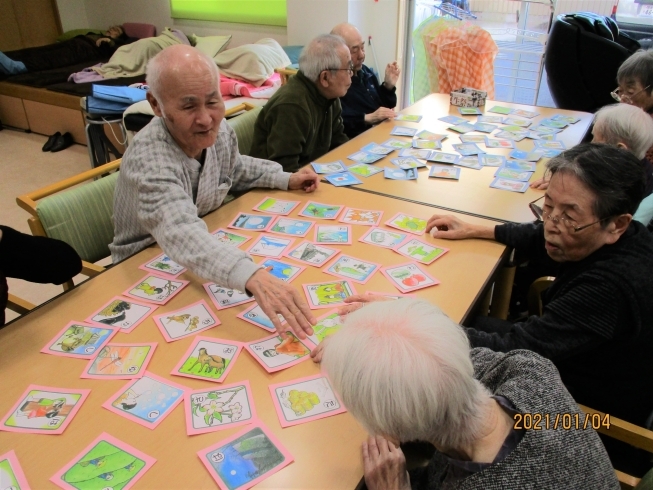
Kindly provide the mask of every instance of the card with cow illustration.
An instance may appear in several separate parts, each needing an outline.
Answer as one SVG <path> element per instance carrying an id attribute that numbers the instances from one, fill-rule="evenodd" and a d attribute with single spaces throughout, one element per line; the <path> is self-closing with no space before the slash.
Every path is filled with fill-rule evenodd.
<path id="1" fill-rule="evenodd" d="M 108 344 L 102 348 L 94 359 L 89 362 L 84 372 L 80 377 L 94 379 L 130 379 L 141 378 L 144 374 L 148 364 L 156 349 L 157 343 L 152 343 L 127 344 L 123 343 L 112 343 Z"/>
<path id="2" fill-rule="evenodd" d="M 210 337 L 197 336 L 180 361 L 171 372 L 172 375 L 206 380 L 219 383 L 223 382 L 236 360 L 242 348 L 242 343 L 234 341 L 218 339 Z"/>
<path id="3" fill-rule="evenodd" d="M 175 262 L 164 253 L 138 267 L 141 269 L 150 272 L 160 273 L 163 277 L 171 277 L 175 278 L 182 274 L 186 269 L 186 268 Z"/>
<path id="4" fill-rule="evenodd" d="M 156 310 L 158 306 L 142 303 L 117 296 L 113 298 L 99 310 L 91 315 L 86 320 L 88 323 L 100 326 L 108 325 L 119 328 L 121 333 L 129 333 L 148 317 L 147 316 Z"/>
<path id="5" fill-rule="evenodd" d="M 189 336 L 221 324 L 220 320 L 212 313 L 208 305 L 203 299 L 179 310 L 162 314 L 156 315 L 154 320 L 167 342 L 172 342 L 184 337 Z"/>

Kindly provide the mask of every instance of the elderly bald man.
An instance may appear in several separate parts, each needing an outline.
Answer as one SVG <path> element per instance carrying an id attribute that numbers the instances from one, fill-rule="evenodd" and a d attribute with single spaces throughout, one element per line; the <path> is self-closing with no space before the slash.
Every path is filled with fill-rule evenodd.
<path id="1" fill-rule="evenodd" d="M 388 64 L 385 69 L 385 74 L 383 83 L 379 85 L 377 78 L 370 68 L 364 65 L 365 57 L 365 43 L 358 29 L 351 24 L 343 23 L 332 28 L 331 34 L 338 35 L 344 39 L 350 51 L 354 72 L 352 83 L 345 96 L 341 98 L 342 112 L 345 132 L 349 138 L 353 138 L 378 123 L 395 117 L 394 107 L 397 105 L 396 86 L 400 72 L 396 61 Z"/>
<path id="2" fill-rule="evenodd" d="M 317 189 L 318 177 L 314 172 L 305 169 L 295 174 L 284 173 L 279 163 L 239 155 L 236 134 L 224 120 L 225 106 L 220 94 L 218 70 L 213 60 L 190 46 L 176 45 L 165 49 L 151 60 L 147 68 L 146 79 L 151 88 L 146 95 L 156 116 L 134 139 L 123 158 L 114 198 L 114 216 L 115 238 L 110 247 L 114 263 L 119 262 L 152 244 L 156 241 L 170 258 L 202 277 L 223 286 L 252 294 L 279 331 L 284 333 L 276 313 L 282 314 L 299 337 L 304 338 L 315 320 L 304 300 L 295 288 L 281 281 L 252 261 L 249 255 L 235 247 L 222 244 L 211 234 L 200 217 L 218 208 L 230 191 L 240 192 L 257 187 L 311 191 Z"/>

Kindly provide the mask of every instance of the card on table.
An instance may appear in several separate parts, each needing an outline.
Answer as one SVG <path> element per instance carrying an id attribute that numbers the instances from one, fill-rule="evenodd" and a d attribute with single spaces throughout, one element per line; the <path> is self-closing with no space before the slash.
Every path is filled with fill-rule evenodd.
<path id="1" fill-rule="evenodd" d="M 568 125 L 565 121 L 561 120 L 544 119 L 539 122 L 540 126 L 544 126 L 552 128 L 561 129 L 562 129 L 568 126 Z"/>
<path id="2" fill-rule="evenodd" d="M 528 161 L 535 162 L 539 161 L 542 157 L 542 153 L 536 152 L 538 151 L 528 152 L 524 151 L 515 149 L 510 152 L 509 155 L 512 158 L 518 160 L 523 160 Z"/>
<path id="3" fill-rule="evenodd" d="M 451 130 L 458 133 L 463 134 L 470 132 L 475 131 L 474 125 L 466 122 L 465 123 L 461 123 L 454 126 L 451 126 L 446 129 Z"/>
<path id="4" fill-rule="evenodd" d="M 153 271 L 159 273 L 164 277 L 168 277 L 169 276 L 175 278 L 182 274 L 187 269 L 173 261 L 164 253 L 138 267 L 146 271 Z"/>
<path id="5" fill-rule="evenodd" d="M 361 152 L 362 151 L 369 153 L 380 155 L 386 155 L 395 150 L 387 146 L 381 145 L 375 143 L 371 143 L 361 148 Z"/>
<path id="6" fill-rule="evenodd" d="M 246 349 L 261 365 L 268 373 L 276 372 L 293 366 L 310 358 L 311 347 L 295 336 L 292 332 L 288 331 L 284 340 L 277 334 L 245 344 Z"/>
<path id="7" fill-rule="evenodd" d="M 237 247 L 241 245 L 252 238 L 247 236 L 235 233 L 222 228 L 220 228 L 211 234 L 216 237 L 220 243 Z"/>
<path id="8" fill-rule="evenodd" d="M 504 168 L 512 170 L 534 172 L 536 169 L 536 162 L 531 162 L 520 160 L 508 160 L 503 166 Z"/>
<path id="9" fill-rule="evenodd" d="M 409 148 L 405 148 L 407 149 L 402 149 L 399 153 L 399 157 L 412 157 L 422 159 L 428 159 L 431 153 L 431 150 L 427 149 Z"/>
<path id="10" fill-rule="evenodd" d="M 266 197 L 253 208 L 253 210 L 268 213 L 282 215 L 288 215 L 298 204 L 299 206 L 300 201 L 294 201 L 282 200 L 270 197 Z"/>
<path id="11" fill-rule="evenodd" d="M 460 168 L 452 167 L 447 166 L 433 165 L 430 170 L 429 175 L 430 178 L 439 178 L 444 179 L 459 180 L 460 176 L 461 170 Z"/>
<path id="12" fill-rule="evenodd" d="M 311 220 L 305 220 L 282 217 L 278 217 L 272 224 L 269 229 L 269 232 L 297 237 L 305 237 L 315 222 Z"/>
<path id="13" fill-rule="evenodd" d="M 342 328 L 343 324 L 344 318 L 339 315 L 337 309 L 334 309 L 321 316 L 316 319 L 316 324 L 313 328 L 313 335 L 308 336 L 308 339 L 316 346 L 320 344 L 325 338 L 332 335 Z"/>
<path id="14" fill-rule="evenodd" d="M 479 161 L 479 157 L 486 154 L 463 157 L 459 158 L 456 162 L 455 165 L 461 166 L 472 169 L 479 170 L 483 168 L 483 165 Z"/>
<path id="15" fill-rule="evenodd" d="M 176 295 L 185 287 L 189 284 L 189 281 L 178 279 L 170 279 L 152 275 L 148 275 L 128 289 L 123 294 L 131 298 L 140 299 L 161 305 L 165 304 Z"/>
<path id="16" fill-rule="evenodd" d="M 300 216 L 323 219 L 336 219 L 344 207 L 344 205 L 337 205 L 320 203 L 312 201 L 309 201 L 299 213 Z"/>
<path id="17" fill-rule="evenodd" d="M 339 161 L 323 163 L 311 162 L 311 165 L 317 174 L 327 174 L 345 171 L 347 169 L 343 161 L 337 160 Z"/>
<path id="18" fill-rule="evenodd" d="M 356 294 L 356 291 L 351 283 L 347 280 L 341 280 L 328 282 L 305 284 L 302 285 L 307 298 L 308 304 L 311 309 L 318 309 L 344 305 L 344 300 L 348 297 Z"/>
<path id="19" fill-rule="evenodd" d="M 119 330 L 115 327 L 100 327 L 92 326 L 82 322 L 71 322 L 57 333 L 53 340 L 48 343 L 40 352 L 53 355 L 85 359 L 90 359 L 94 357 L 97 350 L 101 349 Z"/>
<path id="20" fill-rule="evenodd" d="M 520 109 L 516 109 L 512 111 L 511 115 L 519 117 L 524 117 L 530 119 L 531 119 L 535 117 L 540 113 Z"/>
<path id="21" fill-rule="evenodd" d="M 533 172 L 527 171 L 521 171 L 509 169 L 505 167 L 502 167 L 497 170 L 494 175 L 496 177 L 518 181 L 523 182 L 527 182 L 532 176 Z"/>
<path id="22" fill-rule="evenodd" d="M 415 238 L 412 238 L 395 247 L 393 250 L 402 255 L 419 262 L 428 265 L 449 251 L 449 249 L 432 245 Z"/>
<path id="23" fill-rule="evenodd" d="M 508 139 L 494 139 L 487 137 L 485 139 L 485 146 L 488 148 L 515 148 L 514 140 Z"/>
<path id="24" fill-rule="evenodd" d="M 440 140 L 415 139 L 413 139 L 412 143 L 412 147 L 418 149 L 427 149 L 431 150 L 436 149 L 441 149 L 442 145 Z"/>
<path id="25" fill-rule="evenodd" d="M 526 138 L 528 138 L 534 140 L 538 140 L 542 139 L 543 134 L 536 132 L 538 131 L 531 130 L 530 129 L 526 135 L 525 133 Z"/>
<path id="26" fill-rule="evenodd" d="M 251 231 L 264 231 L 268 228 L 275 217 L 271 215 L 263 215 L 243 213 L 239 213 L 228 226 L 228 228 L 232 228 Z"/>
<path id="27" fill-rule="evenodd" d="M 401 157 L 395 158 L 390 160 L 392 164 L 393 164 L 404 170 L 412 168 L 419 168 L 426 167 L 426 164 L 414 157 L 409 156 L 407 157 Z"/>
<path id="28" fill-rule="evenodd" d="M 306 267 L 292 264 L 278 260 L 272 259 L 267 259 L 259 264 L 269 270 L 268 272 L 282 281 L 286 282 L 290 282 L 302 272 Z"/>
<path id="29" fill-rule="evenodd" d="M 375 226 L 379 223 L 383 214 L 383 211 L 367 210 L 352 208 L 347 208 L 339 221 L 350 224 L 355 224 Z"/>
<path id="30" fill-rule="evenodd" d="M 521 182 L 509 179 L 497 177 L 493 181 L 490 185 L 490 187 L 509 191 L 522 193 L 526 191 L 529 186 L 528 182 Z"/>
<path id="31" fill-rule="evenodd" d="M 441 163 L 446 163 L 453 164 L 457 162 L 459 158 L 459 156 L 455 154 L 433 151 L 429 159 L 431 161 Z"/>
<path id="32" fill-rule="evenodd" d="M 510 125 L 508 126 L 504 126 L 502 129 L 503 131 L 525 136 L 529 133 L 530 130 L 521 126 L 515 125 Z"/>
<path id="33" fill-rule="evenodd" d="M 365 177 L 369 177 L 383 171 L 382 168 L 372 166 L 367 164 L 362 163 L 358 163 L 348 167 L 348 172 Z"/>
<path id="34" fill-rule="evenodd" d="M 568 124 L 573 124 L 577 123 L 580 119 L 576 117 L 567 115 L 557 114 L 548 119 L 555 121 L 560 121 L 564 122 Z"/>
<path id="35" fill-rule="evenodd" d="M 154 320 L 162 334 L 167 342 L 171 342 L 200 332 L 221 324 L 220 320 L 215 316 L 204 299 L 178 310 L 154 316 Z"/>
<path id="36" fill-rule="evenodd" d="M 524 133 L 516 133 L 504 130 L 498 132 L 493 135 L 497 138 L 505 139 L 510 140 L 517 142 L 520 141 L 526 137 Z"/>
<path id="37" fill-rule="evenodd" d="M 423 116 L 419 115 L 399 114 L 393 119 L 398 121 L 415 122 L 420 122 Z"/>
<path id="38" fill-rule="evenodd" d="M 418 133 L 414 136 L 420 139 L 436 141 L 441 141 L 447 138 L 449 136 L 445 134 L 439 134 L 431 132 L 427 130 L 423 130 Z"/>
<path id="39" fill-rule="evenodd" d="M 290 258 L 315 267 L 320 267 L 338 254 L 340 250 L 307 241 L 304 241 L 294 248 L 288 251 L 285 256 Z"/>
<path id="40" fill-rule="evenodd" d="M 416 263 L 406 263 L 400 265 L 384 267 L 381 271 L 392 284 L 401 292 L 408 292 L 436 285 L 440 283 L 439 281 L 428 274 Z"/>
<path id="41" fill-rule="evenodd" d="M 499 167 L 505 164 L 506 160 L 505 156 L 499 155 L 493 155 L 485 154 L 483 155 L 479 155 L 479 163 L 484 166 L 488 166 Z"/>
<path id="42" fill-rule="evenodd" d="M 400 233 L 379 228 L 372 228 L 358 240 L 359 241 L 373 245 L 379 246 L 385 248 L 393 248 L 407 238 L 406 233 Z"/>
<path id="43" fill-rule="evenodd" d="M 362 184 L 362 181 L 357 178 L 351 173 L 348 171 L 335 174 L 330 174 L 325 176 L 326 180 L 335 186 L 346 186 L 353 185 Z"/>
<path id="44" fill-rule="evenodd" d="M 375 154 L 362 151 L 357 152 L 352 154 L 347 157 L 349 159 L 355 161 L 359 163 L 371 164 L 375 162 L 384 158 L 384 155 Z"/>
<path id="45" fill-rule="evenodd" d="M 502 123 L 504 117 L 498 116 L 479 115 L 477 119 L 477 123 L 481 123 L 498 124 Z"/>
<path id="46" fill-rule="evenodd" d="M 419 235 L 423 234 L 427 225 L 427 220 L 415 217 L 409 216 L 403 213 L 398 213 L 384 224 L 384 225 L 409 233 Z"/>
<path id="47" fill-rule="evenodd" d="M 13 450 L 12 450 L 0 456 L 0 488 L 8 490 L 31 490 L 23 471 Z"/>
<path id="48" fill-rule="evenodd" d="M 557 150 L 565 150 L 566 148 L 564 142 L 556 140 L 552 141 L 540 140 L 535 140 L 534 144 L 536 148 L 552 149 Z"/>
<path id="49" fill-rule="evenodd" d="M 403 169 L 399 168 L 399 169 L 390 168 L 386 167 L 384 170 L 384 176 L 386 179 L 399 180 L 415 180 L 418 178 L 418 174 L 417 169 L 413 168 Z"/>
<path id="50" fill-rule="evenodd" d="M 399 149 L 408 148 L 412 146 L 412 143 L 410 142 L 394 139 L 389 139 L 381 144 L 385 146 L 395 149 Z"/>
<path id="51" fill-rule="evenodd" d="M 321 225 L 317 224 L 315 230 L 315 238 L 314 243 L 319 244 L 352 244 L 352 234 L 350 225 Z"/>
<path id="52" fill-rule="evenodd" d="M 146 370 L 143 377 L 129 382 L 108 400 L 101 404 L 104 408 L 150 429 L 156 428 L 163 420 L 183 399 L 184 393 L 188 388 L 160 377 Z"/>
<path id="53" fill-rule="evenodd" d="M 506 114 L 511 114 L 513 110 L 509 108 L 501 106 L 495 106 L 488 110 L 488 112 L 490 112 L 508 115 Z"/>
<path id="54" fill-rule="evenodd" d="M 452 144 L 453 149 L 462 155 L 467 156 L 480 154 L 485 152 L 478 147 L 475 143 L 464 143 L 460 144 Z"/>
<path id="55" fill-rule="evenodd" d="M 85 389 L 66 389 L 36 385 L 29 385 L 27 389 L 20 397 L 18 401 L 4 417 L 0 423 L 0 430 L 10 432 L 34 433 L 43 434 L 61 434 L 70 423 L 86 399 L 91 390 Z"/>
<path id="56" fill-rule="evenodd" d="M 253 243 L 248 250 L 248 254 L 266 257 L 281 257 L 286 249 L 293 244 L 295 238 L 289 238 L 267 235 L 260 235 Z"/>
<path id="57" fill-rule="evenodd" d="M 458 107 L 459 113 L 462 115 L 481 115 L 483 114 L 481 110 L 476 107 Z"/>
<path id="58" fill-rule="evenodd" d="M 89 316 L 86 320 L 88 323 L 100 326 L 107 325 L 118 327 L 122 333 L 129 333 L 137 326 L 146 319 L 149 314 L 156 310 L 158 306 L 141 303 L 117 296 L 113 298 L 99 310 Z"/>
<path id="59" fill-rule="evenodd" d="M 536 148 L 533 152 L 535 154 L 539 154 L 542 156 L 540 157 L 548 158 L 552 158 L 561 154 L 563 150 L 551 149 L 540 148 Z"/>
<path id="60" fill-rule="evenodd" d="M 498 125 L 487 123 L 478 122 L 473 125 L 476 131 L 487 133 L 490 133 L 497 129 Z"/>
<path id="61" fill-rule="evenodd" d="M 265 330 L 273 333 L 276 329 L 273 323 L 267 315 L 263 311 L 259 305 L 256 302 L 254 305 L 237 315 L 237 317 L 247 322 L 264 329 Z M 278 314 L 279 319 L 282 323 L 286 322 L 282 315 Z"/>
<path id="62" fill-rule="evenodd" d="M 512 126 L 516 126 L 520 127 L 525 128 L 531 125 L 532 123 L 530 120 L 522 118 L 516 117 L 506 117 L 502 122 L 507 125 Z"/>
<path id="63" fill-rule="evenodd" d="M 562 130 L 563 129 L 552 127 L 550 127 L 546 125 L 540 125 L 532 128 L 530 129 L 538 133 L 542 134 L 553 135 L 561 132 Z"/>
<path id="64" fill-rule="evenodd" d="M 391 130 L 390 134 L 392 135 L 399 136 L 407 136 L 411 137 L 414 136 L 417 131 L 417 129 L 400 126 L 396 126 Z"/>
<path id="65" fill-rule="evenodd" d="M 177 376 L 192 378 L 221 383 L 226 377 L 233 366 L 243 346 L 242 343 L 230 340 L 226 340 L 209 337 L 198 336 L 193 339 L 192 344 L 175 367 L 170 374 Z"/>
<path id="66" fill-rule="evenodd" d="M 457 124 L 467 123 L 468 121 L 467 119 L 463 118 L 453 115 L 450 115 L 443 117 L 437 119 L 443 122 L 456 125 Z"/>
<path id="67" fill-rule="evenodd" d="M 223 287 L 211 282 L 203 284 L 203 286 L 215 307 L 219 310 L 254 301 L 254 296 L 250 297 L 246 293 L 233 289 Z"/>
<path id="68" fill-rule="evenodd" d="M 338 277 L 351 280 L 361 284 L 365 284 L 381 266 L 381 264 L 367 261 L 346 255 L 341 255 L 334 262 L 323 269 L 324 273 Z"/>
<path id="69" fill-rule="evenodd" d="M 486 136 L 477 134 L 463 134 L 459 136 L 459 138 L 462 143 L 474 143 L 478 144 L 480 143 L 484 143 L 486 139 Z"/>
<path id="70" fill-rule="evenodd" d="M 90 379 L 132 379 L 141 378 L 146 370 L 148 364 L 156 349 L 157 343 L 152 343 L 127 344 L 121 343 L 110 343 L 103 347 L 95 358 L 90 360 L 85 370 L 80 377 Z"/>

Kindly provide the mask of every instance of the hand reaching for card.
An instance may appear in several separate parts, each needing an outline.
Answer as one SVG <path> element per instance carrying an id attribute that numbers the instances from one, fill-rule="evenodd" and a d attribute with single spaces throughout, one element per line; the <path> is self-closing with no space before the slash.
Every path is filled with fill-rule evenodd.
<path id="1" fill-rule="evenodd" d="M 308 193 L 315 191 L 317 188 L 320 180 L 317 174 L 311 168 L 303 168 L 296 172 L 290 175 L 288 186 L 288 190 L 298 190 L 302 189 Z"/>
<path id="2" fill-rule="evenodd" d="M 433 215 L 429 220 L 425 231 L 435 238 L 453 239 L 454 240 L 460 239 L 477 238 L 494 239 L 494 227 L 490 227 L 478 225 L 474 225 L 460 220 L 456 217 L 452 215 Z"/>
<path id="3" fill-rule="evenodd" d="M 379 107 L 377 110 L 369 114 L 365 114 L 364 119 L 367 124 L 376 124 L 388 119 L 393 119 L 396 115 L 394 109 L 383 107 Z"/>
<path id="4" fill-rule="evenodd" d="M 406 469 L 406 461 L 402 450 L 391 442 L 380 436 L 370 436 L 362 445 L 365 484 L 369 490 L 408 490 L 411 488 L 409 475 Z"/>

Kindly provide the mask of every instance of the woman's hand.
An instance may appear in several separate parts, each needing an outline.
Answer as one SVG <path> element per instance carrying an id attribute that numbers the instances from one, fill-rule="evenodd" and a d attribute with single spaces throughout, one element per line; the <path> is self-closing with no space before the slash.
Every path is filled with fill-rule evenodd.
<path id="1" fill-rule="evenodd" d="M 366 485 L 369 490 L 410 490 L 410 481 L 408 473 L 406 469 L 406 463 L 404 455 L 401 449 L 381 436 L 369 437 L 367 441 L 363 442 L 362 448 L 364 469 L 364 476 Z"/>

